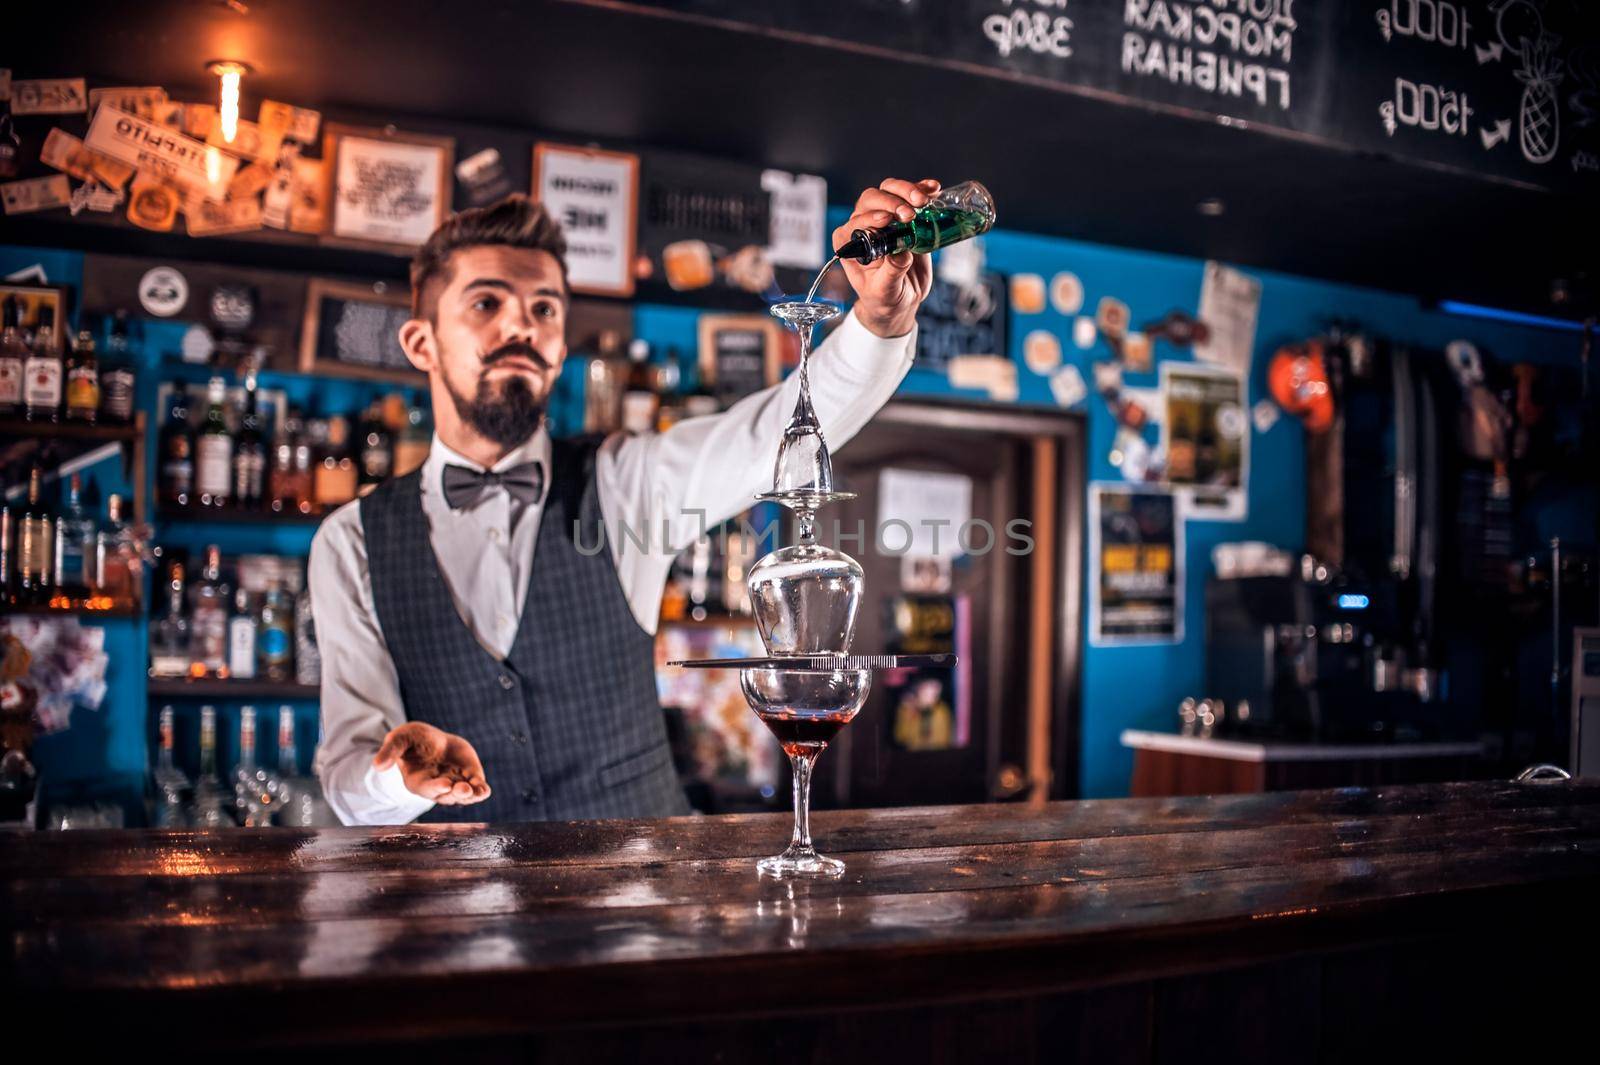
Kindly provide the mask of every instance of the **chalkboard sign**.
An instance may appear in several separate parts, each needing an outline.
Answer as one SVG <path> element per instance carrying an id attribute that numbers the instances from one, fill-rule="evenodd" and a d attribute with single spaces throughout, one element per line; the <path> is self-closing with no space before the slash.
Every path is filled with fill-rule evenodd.
<path id="1" fill-rule="evenodd" d="M 398 337 L 399 328 L 410 318 L 409 297 L 403 289 L 392 289 L 381 284 L 367 285 L 315 279 L 309 281 L 301 340 L 300 371 L 390 381 L 415 386 L 425 382 L 425 376 L 414 369 L 401 348 Z"/>
<path id="2" fill-rule="evenodd" d="M 779 377 L 780 326 L 769 316 L 747 315 L 708 315 L 701 315 L 699 326 L 699 364 L 702 382 L 724 405 L 776 383 Z"/>
<path id="3" fill-rule="evenodd" d="M 1206 117 L 1221 116 L 1287 131 L 1337 147 L 1389 154 L 1538 187 L 1590 191 L 1600 188 L 1600 5 L 1579 0 L 949 0 L 812 0 L 804 4 L 751 4 L 743 0 L 631 0 L 640 6 L 757 30 L 1000 74 Z"/>
<path id="4" fill-rule="evenodd" d="M 991 355 L 1006 357 L 1007 284 L 999 273 L 983 272 L 976 286 L 960 286 L 937 278 L 917 315 L 918 333 L 915 360 L 917 366 L 941 372 L 946 371 L 950 358 L 961 355 Z"/>

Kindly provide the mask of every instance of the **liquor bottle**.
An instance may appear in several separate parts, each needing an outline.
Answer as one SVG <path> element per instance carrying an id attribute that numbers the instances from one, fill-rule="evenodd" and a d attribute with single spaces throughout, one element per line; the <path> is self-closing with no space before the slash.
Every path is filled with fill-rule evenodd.
<path id="1" fill-rule="evenodd" d="M 175 728 L 173 707 L 168 705 L 161 709 L 159 717 L 159 742 L 157 763 L 152 775 L 152 807 L 150 820 L 154 827 L 171 828 L 187 826 L 186 799 L 191 787 L 188 777 L 176 766 L 174 759 Z"/>
<path id="2" fill-rule="evenodd" d="M 349 423 L 343 416 L 335 415 L 328 418 L 326 442 L 319 462 L 313 472 L 313 496 L 318 508 L 325 511 L 332 510 L 356 498 L 357 490 L 357 471 L 349 446 Z"/>
<path id="3" fill-rule="evenodd" d="M 655 429 L 660 402 L 655 371 L 649 362 L 649 342 L 637 337 L 628 346 L 629 369 L 626 387 L 622 398 L 621 427 L 625 432 L 636 435 L 650 432 Z"/>
<path id="4" fill-rule="evenodd" d="M 131 605 L 137 601 L 142 589 L 143 558 L 140 543 L 126 522 L 122 496 L 112 493 L 107 500 L 107 523 L 96 533 L 93 555 L 91 589 L 95 595 L 108 598 L 116 605 Z"/>
<path id="5" fill-rule="evenodd" d="M 381 405 L 375 400 L 368 408 L 363 417 L 359 431 L 359 449 L 358 494 L 365 495 L 391 475 L 393 464 L 393 437 L 383 418 Z"/>
<path id="6" fill-rule="evenodd" d="M 396 437 L 393 467 L 394 476 L 404 476 L 421 467 L 425 461 L 431 446 L 432 431 L 426 410 L 420 406 L 410 406 L 406 414 L 406 422 Z"/>
<path id="7" fill-rule="evenodd" d="M 680 351 L 675 347 L 669 347 L 665 357 L 656 368 L 656 387 L 658 402 L 655 429 L 664 432 L 684 417 L 684 399 L 681 393 L 683 378 Z"/>
<path id="8" fill-rule="evenodd" d="M 57 422 L 60 418 L 63 390 L 63 360 L 54 329 L 54 312 L 50 306 L 40 308 L 40 324 L 24 367 L 24 401 L 26 418 L 31 421 Z"/>
<path id="9" fill-rule="evenodd" d="M 7 297 L 0 309 L 0 350 L 0 416 L 16 416 L 23 411 L 23 386 L 26 364 L 31 352 L 21 336 L 19 308 L 15 297 Z"/>
<path id="10" fill-rule="evenodd" d="M 227 678 L 227 606 L 229 599 L 226 588 L 221 579 L 220 549 L 214 544 L 206 548 L 201 576 L 191 591 L 190 641 L 190 676 Z"/>
<path id="11" fill-rule="evenodd" d="M 620 428 L 622 396 L 629 366 L 623 354 L 620 334 L 614 330 L 604 330 L 600 335 L 598 354 L 588 360 L 585 366 L 584 407 L 584 433 L 608 433 Z"/>
<path id="12" fill-rule="evenodd" d="M 15 604 L 15 597 L 13 576 L 15 548 L 11 505 L 0 494 L 0 606 L 11 606 Z"/>
<path id="13" fill-rule="evenodd" d="M 110 326 L 105 359 L 100 369 L 101 414 L 108 422 L 127 423 L 133 421 L 135 400 L 135 377 L 129 345 L 129 324 L 127 311 L 119 309 L 114 316 Z"/>
<path id="14" fill-rule="evenodd" d="M 54 517 L 42 501 L 42 470 L 36 466 L 31 469 L 26 506 L 16 519 L 16 594 L 18 602 L 25 605 L 42 605 L 48 602 L 53 590 Z"/>
<path id="15" fill-rule="evenodd" d="M 205 704 L 201 709 L 200 732 L 199 769 L 194 787 L 194 803 L 189 816 L 190 824 L 198 828 L 221 828 L 233 823 L 230 813 L 232 802 L 223 791 L 218 777 L 216 747 L 216 708 Z"/>
<path id="16" fill-rule="evenodd" d="M 190 675 L 191 647 L 190 624 L 187 616 L 184 567 L 182 562 L 173 562 L 167 569 L 167 610 L 164 616 L 151 627 L 151 641 L 149 675 L 156 678 L 180 678 Z"/>
<path id="17" fill-rule="evenodd" d="M 279 825 L 299 827 L 311 827 L 329 823 L 325 810 L 325 803 L 320 786 L 314 777 L 301 774 L 295 735 L 293 708 L 283 704 L 279 709 L 279 746 L 277 775 L 282 787 L 282 793 L 276 817 Z"/>
<path id="18" fill-rule="evenodd" d="M 251 593 L 241 587 L 236 591 L 234 601 L 234 613 L 228 623 L 228 666 L 230 675 L 236 679 L 250 679 L 255 677 L 257 664 L 257 642 L 258 622 Z"/>
<path id="19" fill-rule="evenodd" d="M 79 332 L 66 363 L 65 414 L 67 420 L 93 424 L 97 419 L 101 401 L 100 374 L 93 335 L 87 328 Z"/>
<path id="20" fill-rule="evenodd" d="M 256 764 L 256 712 L 254 707 L 246 705 L 240 709 L 239 760 L 230 776 L 234 794 L 234 819 L 241 827 L 261 827 L 269 824 L 276 796 L 272 793 L 278 789 L 267 787 L 268 772 Z"/>
<path id="21" fill-rule="evenodd" d="M 260 507 L 264 501 L 267 460 L 267 448 L 261 431 L 256 372 L 252 369 L 245 375 L 245 404 L 240 428 L 233 452 L 233 500 L 240 508 L 253 509 Z"/>
<path id="22" fill-rule="evenodd" d="M 82 502 L 83 493 L 80 474 L 74 472 L 70 477 L 66 505 L 56 521 L 53 562 L 58 596 L 64 597 L 71 603 L 80 603 L 89 596 L 91 578 L 90 566 L 97 531 L 95 521 Z"/>
<path id="23" fill-rule="evenodd" d="M 275 513 L 309 513 L 311 493 L 311 468 L 309 448 L 304 439 L 304 428 L 299 412 L 290 407 L 281 419 L 274 437 L 267 492 L 270 509 Z"/>
<path id="24" fill-rule="evenodd" d="M 195 454 L 194 439 L 189 423 L 188 397 L 183 384 L 175 384 L 171 390 L 168 413 L 160 435 L 159 445 L 158 498 L 164 506 L 181 508 L 190 506 L 195 499 Z"/>
<path id="25" fill-rule="evenodd" d="M 196 462 L 195 486 L 199 505 L 203 507 L 221 507 L 227 505 L 231 491 L 233 473 L 232 464 L 234 441 L 228 430 L 226 414 L 227 391 L 223 377 L 212 377 L 209 382 L 206 414 L 195 444 Z"/>
<path id="26" fill-rule="evenodd" d="M 295 622 L 293 601 L 285 590 L 281 581 L 275 580 L 270 582 L 262 605 L 257 636 L 257 670 L 264 679 L 276 682 L 286 682 L 294 679 Z"/>
<path id="27" fill-rule="evenodd" d="M 883 228 L 854 230 L 849 241 L 835 251 L 837 257 L 867 263 L 902 252 L 925 253 L 983 234 L 993 227 L 995 216 L 994 202 L 987 189 L 977 181 L 968 181 L 941 190 L 908 221 L 897 221 Z"/>

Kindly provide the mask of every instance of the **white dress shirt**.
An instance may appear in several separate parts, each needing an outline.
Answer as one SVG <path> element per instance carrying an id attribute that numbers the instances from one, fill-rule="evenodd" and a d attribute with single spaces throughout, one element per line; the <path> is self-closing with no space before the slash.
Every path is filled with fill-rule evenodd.
<path id="1" fill-rule="evenodd" d="M 661 595 L 675 555 L 708 529 L 750 507 L 755 495 L 770 488 L 777 448 L 798 394 L 797 374 L 785 382 L 749 396 L 719 414 L 686 420 L 661 433 L 610 436 L 600 449 L 595 470 L 600 507 L 621 586 L 641 627 L 656 630 Z M 321 690 L 322 736 L 315 767 L 330 805 L 345 824 L 409 823 L 434 805 L 406 789 L 398 765 L 379 773 L 371 763 L 387 732 L 407 721 L 396 671 L 376 618 L 359 502 L 337 509 L 320 527 L 311 546 L 308 575 L 322 668 Z M 432 547 L 459 614 L 482 646 L 497 659 L 505 659 L 514 641 L 526 594 L 543 506 L 518 504 L 502 486 L 491 486 L 470 506 L 455 512 L 442 497 L 442 470 L 448 464 L 484 469 L 446 446 L 436 435 L 421 471 L 421 500 Z M 831 449 L 851 439 L 894 392 L 912 363 L 916 332 L 885 340 L 868 331 L 851 313 L 813 354 L 810 375 L 814 407 Z M 548 486 L 551 440 L 544 428 L 494 465 L 495 472 L 534 460 L 544 465 Z M 650 538 L 647 549 L 617 532 L 624 526 Z"/>

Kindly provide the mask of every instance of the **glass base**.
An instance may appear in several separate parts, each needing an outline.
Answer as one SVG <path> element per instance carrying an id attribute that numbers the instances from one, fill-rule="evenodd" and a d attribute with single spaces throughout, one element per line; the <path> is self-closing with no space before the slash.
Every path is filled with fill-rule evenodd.
<path id="1" fill-rule="evenodd" d="M 841 877 L 846 869 L 842 861 L 820 855 L 813 848 L 792 845 L 781 854 L 757 861 L 757 869 L 761 876 L 776 879 L 807 878 L 822 878 L 835 879 Z"/>

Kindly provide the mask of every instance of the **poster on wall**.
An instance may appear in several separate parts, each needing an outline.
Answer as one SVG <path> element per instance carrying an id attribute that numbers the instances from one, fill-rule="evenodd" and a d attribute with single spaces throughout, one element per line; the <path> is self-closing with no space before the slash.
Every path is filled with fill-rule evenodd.
<path id="1" fill-rule="evenodd" d="M 454 146 L 453 139 L 364 129 L 330 124 L 325 129 L 324 157 L 331 182 L 328 227 L 332 241 L 389 248 L 420 246 L 444 219 L 450 207 L 451 169 Z"/>
<path id="2" fill-rule="evenodd" d="M 1193 351 L 1198 360 L 1225 367 L 1242 376 L 1248 374 L 1252 357 L 1262 288 L 1260 280 L 1213 261 L 1205 264 L 1197 314 L 1205 329 L 1195 336 Z"/>
<path id="3" fill-rule="evenodd" d="M 572 292 L 630 297 L 634 288 L 633 268 L 638 177 L 638 157 L 631 154 L 543 143 L 535 144 L 532 167 L 533 196 L 543 203 L 560 224 L 566 239 L 568 282 Z"/>
<path id="4" fill-rule="evenodd" d="M 1161 423 L 1161 449 L 1166 458 L 1165 482 L 1180 494 L 1188 517 L 1205 520 L 1243 520 L 1247 513 L 1249 425 L 1242 378 L 1220 367 L 1167 361 L 1160 365 L 1163 408 Z"/>
<path id="5" fill-rule="evenodd" d="M 901 594 L 885 600 L 883 620 L 887 647 L 892 654 L 956 653 L 960 663 L 955 667 L 898 669 L 885 671 L 878 680 L 893 711 L 888 720 L 890 743 L 904 751 L 933 752 L 967 747 L 971 737 L 971 684 L 968 636 L 970 605 L 965 595 L 935 594 Z"/>
<path id="6" fill-rule="evenodd" d="M 1089 493 L 1090 571 L 1090 641 L 1093 646 L 1179 643 L 1183 638 L 1183 541 L 1177 498 L 1170 492 L 1112 483 L 1094 483 Z"/>

